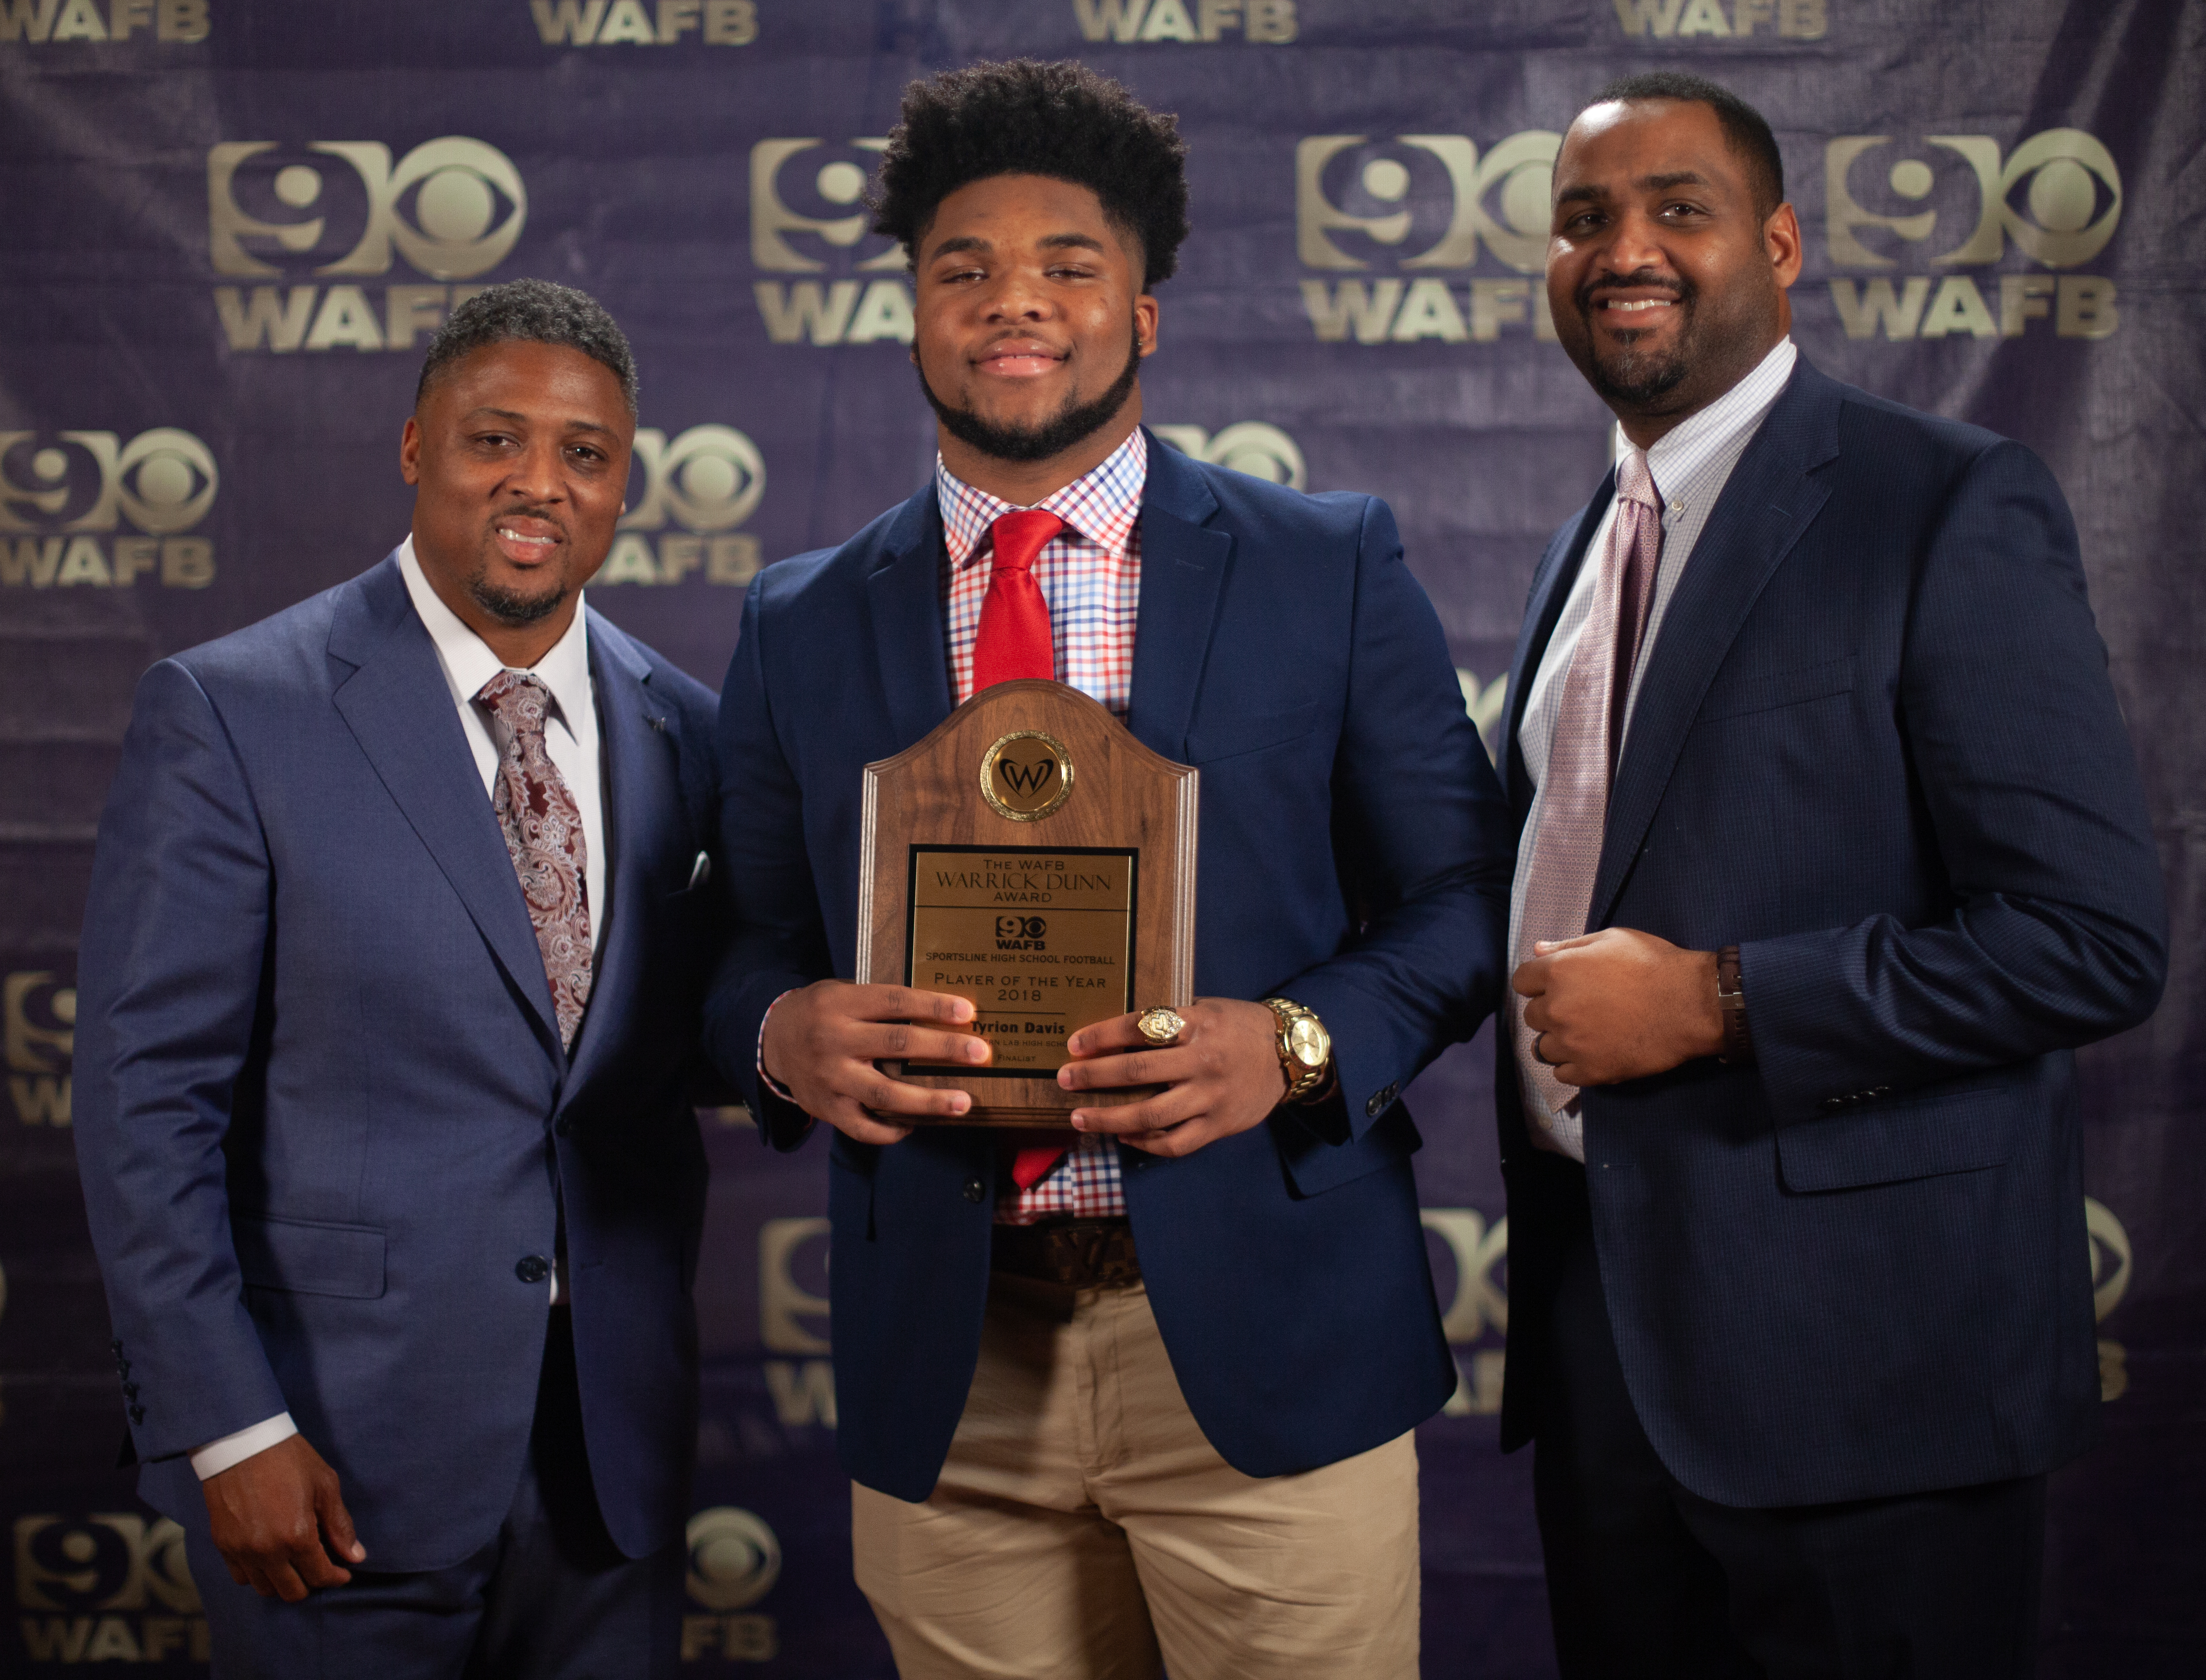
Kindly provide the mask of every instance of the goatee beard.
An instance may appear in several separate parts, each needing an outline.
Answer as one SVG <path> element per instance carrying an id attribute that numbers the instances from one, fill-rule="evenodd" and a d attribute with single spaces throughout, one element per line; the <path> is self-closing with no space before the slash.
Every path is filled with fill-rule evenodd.
<path id="1" fill-rule="evenodd" d="M 1589 348 L 1586 376 L 1599 396 L 1613 406 L 1633 409 L 1648 409 L 1673 391 L 1689 376 L 1694 348 L 1690 341 L 1696 289 L 1684 278 L 1666 283 L 1639 273 L 1623 278 L 1603 273 L 1585 283 L 1576 299 Z M 1607 363 L 1591 348 L 1596 342 L 1590 317 L 1594 313 L 1588 295 L 1595 283 L 1661 287 L 1672 292 L 1684 319 L 1673 352 L 1663 356 L 1628 347 Z"/>
<path id="2" fill-rule="evenodd" d="M 542 595 L 526 594 L 489 583 L 486 572 L 479 571 L 465 581 L 470 599 L 488 615 L 507 628 L 519 629 L 537 623 L 557 611 L 569 593 L 563 584 Z"/>
<path id="3" fill-rule="evenodd" d="M 1118 414 L 1137 384 L 1140 359 L 1139 328 L 1136 329 L 1124 369 L 1109 389 L 1090 402 L 1070 403 L 1048 420 L 1032 427 L 999 425 L 944 402 L 930 387 L 922 368 L 918 371 L 921 387 L 945 430 L 958 440 L 991 457 L 1005 462 L 1030 462 L 1048 459 L 1081 443 L 1110 422 Z"/>

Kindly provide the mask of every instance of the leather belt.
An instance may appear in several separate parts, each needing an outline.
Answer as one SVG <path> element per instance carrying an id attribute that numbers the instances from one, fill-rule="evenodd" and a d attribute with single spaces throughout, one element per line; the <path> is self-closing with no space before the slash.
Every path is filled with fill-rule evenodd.
<path id="1" fill-rule="evenodd" d="M 1117 1217 L 1052 1221 L 1033 1225 L 996 1224 L 993 1229 L 992 1268 L 996 1272 L 1071 1288 L 1126 1288 L 1140 1282 L 1142 1274 L 1127 1218 Z"/>

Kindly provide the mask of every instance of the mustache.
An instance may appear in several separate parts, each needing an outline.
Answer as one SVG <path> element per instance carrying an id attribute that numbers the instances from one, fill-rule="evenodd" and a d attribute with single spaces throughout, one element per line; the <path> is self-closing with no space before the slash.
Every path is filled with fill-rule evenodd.
<path id="1" fill-rule="evenodd" d="M 534 519 L 554 526 L 563 539 L 571 534 L 564 519 L 553 509 L 539 506 L 519 506 L 503 509 L 494 515 L 491 521 L 493 530 L 500 522 L 518 518 Z"/>
<path id="2" fill-rule="evenodd" d="M 1574 303 L 1582 314 L 1591 313 L 1593 292 L 1604 288 L 1643 289 L 1667 292 L 1681 304 L 1691 304 L 1697 294 L 1697 286 L 1683 277 L 1666 276 L 1643 266 L 1625 276 L 1604 269 L 1583 282 L 1574 293 Z"/>

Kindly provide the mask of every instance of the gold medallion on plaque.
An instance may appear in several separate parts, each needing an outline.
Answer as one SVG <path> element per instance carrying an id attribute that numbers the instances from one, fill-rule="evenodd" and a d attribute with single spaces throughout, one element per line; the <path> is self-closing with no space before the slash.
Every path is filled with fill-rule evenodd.
<path id="1" fill-rule="evenodd" d="M 1032 730 L 1011 732 L 997 739 L 982 757 L 980 771 L 980 788 L 987 804 L 1000 816 L 1022 824 L 1038 821 L 1051 815 L 1064 804 L 1073 783 L 1074 766 L 1061 742 L 1047 733 Z"/>

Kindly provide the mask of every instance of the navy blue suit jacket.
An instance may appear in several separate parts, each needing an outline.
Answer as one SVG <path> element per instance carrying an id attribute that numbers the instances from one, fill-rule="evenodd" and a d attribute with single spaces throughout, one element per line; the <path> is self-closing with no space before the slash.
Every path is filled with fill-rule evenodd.
<path id="1" fill-rule="evenodd" d="M 1818 374 L 1804 360 L 1741 459 L 1689 559 L 1646 668 L 1614 786 L 1588 926 L 1631 926 L 1696 950 L 1739 944 L 1756 1064 L 1696 1061 L 1665 1075 L 1583 1093 L 1587 1177 L 1603 1284 L 1630 1391 L 1658 1454 L 1687 1488 L 1747 1507 L 1831 1501 L 1960 1486 L 2043 1471 L 2089 1445 L 2099 1405 L 2072 1047 L 2137 1023 L 2155 1005 L 2166 963 L 2161 884 L 2135 766 L 2088 604 L 2072 521 L 2051 474 L 2021 444 L 1877 399 Z M 1497 1086 L 1510 1210 L 1511 1318 L 1504 1443 L 1529 1436 L 1567 1164 L 1528 1146 L 1511 1057 L 1500 1056 Z M 1517 736 L 1525 694 L 1613 483 L 1559 533 L 1538 568 L 1508 689 L 1506 782 L 1520 825 L 1532 795 Z"/>
<path id="2" fill-rule="evenodd" d="M 1405 567 L 1390 512 L 1368 496 L 1305 496 L 1189 459 L 1152 441 L 1141 527 L 1142 571 L 1130 728 L 1147 747 L 1201 769 L 1195 991 L 1248 1000 L 1279 992 L 1315 1010 L 1332 1031 L 1345 1100 L 1314 1111 L 1280 1110 L 1260 1127 L 1173 1161 L 1126 1153 L 1127 1206 L 1157 1319 L 1193 1415 L 1223 1457 L 1252 1475 L 1304 1470 L 1382 1444 L 1439 1408 L 1456 1382 L 1434 1308 L 1409 1161 L 1420 1140 L 1398 1093 L 1445 1045 L 1469 1035 L 1496 1000 L 1509 863 L 1505 813 L 1427 598 Z M 933 484 L 838 549 L 778 563 L 753 584 L 721 707 L 724 828 L 737 929 L 708 1012 L 707 1038 L 722 1069 L 749 1087 L 769 1141 L 793 1148 L 806 1122 L 754 1079 L 761 1016 L 783 990 L 854 970 L 862 766 L 915 743 L 951 712 L 940 597 L 943 537 Z M 912 1501 L 932 1490 L 964 1404 L 978 1355 L 999 1169 L 998 1135 L 970 1129 L 927 1129 L 886 1149 L 831 1141 L 832 1284 L 841 1454 L 858 1481 Z"/>
<path id="3" fill-rule="evenodd" d="M 547 1282 L 517 1277 L 519 1261 L 552 1254 L 561 1198 L 585 1427 L 599 1502 L 614 1540 L 638 1556 L 680 1536 L 695 1431 L 695 1329 L 690 1295 L 706 1169 L 687 1089 L 714 943 L 713 885 L 691 883 L 718 814 L 710 692 L 593 613 L 588 641 L 607 777 L 608 885 L 593 992 L 570 1057 L 563 1051 L 527 906 L 427 631 L 413 609 L 396 559 L 262 623 L 157 664 L 145 676 L 99 833 L 80 956 L 75 1138 L 150 1501 L 204 1533 L 207 1516 L 185 1453 L 285 1409 L 331 1465 L 377 1570 L 447 1566 L 487 1543 L 509 1510 L 528 1446 L 547 1323 Z"/>

